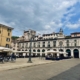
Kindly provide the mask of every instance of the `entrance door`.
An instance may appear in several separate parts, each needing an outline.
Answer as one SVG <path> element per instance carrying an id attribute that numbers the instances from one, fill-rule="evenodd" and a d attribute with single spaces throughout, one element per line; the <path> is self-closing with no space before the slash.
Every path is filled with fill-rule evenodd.
<path id="1" fill-rule="evenodd" d="M 71 51 L 72 50 L 68 49 L 65 51 L 68 53 L 68 57 L 72 56 L 71 55 Z"/>
<path id="2" fill-rule="evenodd" d="M 78 49 L 74 49 L 74 53 L 73 51 L 74 55 L 74 58 L 79 58 L 79 53 Z"/>

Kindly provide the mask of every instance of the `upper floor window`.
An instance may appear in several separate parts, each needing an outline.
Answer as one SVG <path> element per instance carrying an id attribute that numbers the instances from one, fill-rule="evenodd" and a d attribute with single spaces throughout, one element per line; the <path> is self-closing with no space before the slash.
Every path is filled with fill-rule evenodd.
<path id="1" fill-rule="evenodd" d="M 42 43 L 45 44 L 45 42 Z"/>
<path id="2" fill-rule="evenodd" d="M 34 41 L 34 47 L 36 47 L 36 43 Z"/>
<path id="3" fill-rule="evenodd" d="M 69 47 L 69 40 L 67 40 L 66 43 L 67 47 Z"/>
<path id="4" fill-rule="evenodd" d="M 74 40 L 74 42 L 77 42 L 77 40 Z"/>
<path id="5" fill-rule="evenodd" d="M 6 47 L 9 48 L 9 44 L 6 44 Z"/>
<path id="6" fill-rule="evenodd" d="M 77 40 L 74 40 L 74 46 L 77 46 Z"/>
<path id="7" fill-rule="evenodd" d="M 61 40 L 59 43 L 60 48 L 61 46 L 62 48 L 63 43 Z"/>
<path id="8" fill-rule="evenodd" d="M 6 41 L 10 42 L 10 38 L 6 38 Z"/>
<path id="9" fill-rule="evenodd" d="M 11 29 L 8 28 L 7 31 L 10 32 L 11 32 Z"/>
<path id="10" fill-rule="evenodd" d="M 1 29 L 0 32 L 1 34 Z"/>
<path id="11" fill-rule="evenodd" d="M 53 41 L 53 47 L 56 47 L 56 41 Z"/>
<path id="12" fill-rule="evenodd" d="M 74 34 L 74 37 L 77 37 L 77 34 Z"/>
<path id="13" fill-rule="evenodd" d="M 10 36 L 10 33 L 8 33 L 8 36 Z"/>
<path id="14" fill-rule="evenodd" d="M 24 48 L 24 43 L 22 43 L 22 48 Z"/>
<path id="15" fill-rule="evenodd" d="M 25 47 L 27 48 L 28 47 L 28 43 L 26 43 Z"/>
<path id="16" fill-rule="evenodd" d="M 50 44 L 50 41 L 48 41 L 48 44 Z"/>
<path id="17" fill-rule="evenodd" d="M 69 40 L 67 40 L 67 43 L 69 43 Z"/>

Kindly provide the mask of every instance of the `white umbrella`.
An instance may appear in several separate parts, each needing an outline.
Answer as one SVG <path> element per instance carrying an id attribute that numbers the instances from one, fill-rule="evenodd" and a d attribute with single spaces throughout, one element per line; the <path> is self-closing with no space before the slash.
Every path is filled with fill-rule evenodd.
<path id="1" fill-rule="evenodd" d="M 69 54 L 66 52 L 59 52 L 59 54 Z"/>
<path id="2" fill-rule="evenodd" d="M 29 51 L 11 51 L 17 53 L 22 53 L 20 52 L 25 53 L 29 53 Z"/>
<path id="3" fill-rule="evenodd" d="M 46 51 L 46 53 L 58 53 L 58 51 L 50 50 L 51 51 Z"/>

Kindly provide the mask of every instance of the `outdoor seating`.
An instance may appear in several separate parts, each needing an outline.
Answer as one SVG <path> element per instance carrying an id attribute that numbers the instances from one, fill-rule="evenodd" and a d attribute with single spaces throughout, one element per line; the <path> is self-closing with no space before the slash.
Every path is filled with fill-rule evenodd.
<path id="1" fill-rule="evenodd" d="M 0 62 L 2 62 L 3 64 L 4 60 L 4 59 L 1 55 L 0 58 Z"/>

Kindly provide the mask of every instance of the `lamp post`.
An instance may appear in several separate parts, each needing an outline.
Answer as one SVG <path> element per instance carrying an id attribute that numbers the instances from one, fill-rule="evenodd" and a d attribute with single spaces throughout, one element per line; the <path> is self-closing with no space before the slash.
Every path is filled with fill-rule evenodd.
<path id="1" fill-rule="evenodd" d="M 31 29 L 28 34 L 29 37 L 30 35 L 30 40 L 29 38 L 30 43 L 30 47 L 29 54 L 29 58 L 28 63 L 32 63 L 31 57 L 31 53 L 32 43 L 32 38 L 33 40 L 35 35 L 31 33 Z"/>

